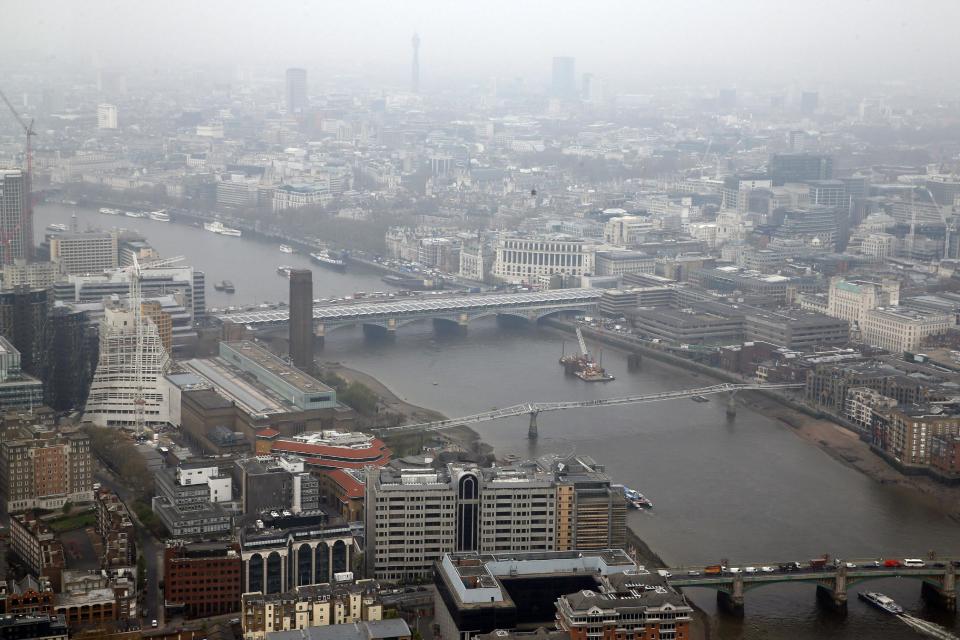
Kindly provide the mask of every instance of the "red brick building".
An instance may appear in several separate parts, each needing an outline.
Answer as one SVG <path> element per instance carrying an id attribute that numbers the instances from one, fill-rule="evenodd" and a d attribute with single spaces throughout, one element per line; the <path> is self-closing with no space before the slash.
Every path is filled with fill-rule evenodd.
<path id="1" fill-rule="evenodd" d="M 204 542 L 192 543 L 172 542 L 166 548 L 164 554 L 164 596 L 167 615 L 180 613 L 188 618 L 205 617 L 239 612 L 242 590 L 242 561 L 236 544 L 224 542 Z"/>
<path id="2" fill-rule="evenodd" d="M 930 465 L 932 470 L 948 480 L 960 480 L 960 436 L 954 435 L 933 436 L 930 441 Z"/>
<path id="3" fill-rule="evenodd" d="M 104 547 L 101 559 L 102 565 L 106 568 L 121 566 L 132 566 L 135 562 L 135 554 L 136 532 L 127 507 L 116 494 L 106 487 L 101 487 L 95 494 L 95 500 L 98 532 L 103 539 Z"/>
<path id="4" fill-rule="evenodd" d="M 8 586 L 4 582 L 0 596 L 0 613 L 16 615 L 20 614 L 33 615 L 54 615 L 54 599 L 55 595 L 47 579 L 42 577 L 40 581 L 29 575 L 17 582 L 13 582 Z"/>
<path id="5" fill-rule="evenodd" d="M 320 481 L 320 495 L 325 506 L 331 511 L 336 513 L 348 522 L 352 522 L 362 520 L 364 516 L 364 505 L 365 485 L 364 480 L 355 476 L 350 470 L 340 469 L 321 471 L 315 472 Z"/>

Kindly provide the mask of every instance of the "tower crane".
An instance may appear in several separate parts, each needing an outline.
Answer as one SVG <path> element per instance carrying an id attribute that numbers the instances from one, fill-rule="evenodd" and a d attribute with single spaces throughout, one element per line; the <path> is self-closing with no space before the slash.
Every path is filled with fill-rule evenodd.
<path id="1" fill-rule="evenodd" d="M 19 125 L 23 128 L 26 138 L 25 151 L 27 167 L 25 185 L 25 214 L 18 225 L 10 232 L 0 237 L 0 244 L 9 247 L 13 234 L 20 232 L 23 226 L 23 220 L 32 221 L 33 211 L 32 186 L 32 173 L 33 165 L 32 138 L 37 135 L 34 129 L 34 122 L 32 118 L 29 123 L 20 115 L 2 91 L 0 91 L 0 97 Z M 25 257 L 31 258 L 33 241 L 31 223 L 26 231 L 32 236 L 24 239 L 24 247 Z M 3 257 L 8 260 L 8 255 Z"/>
<path id="2" fill-rule="evenodd" d="M 133 361 L 135 386 L 134 400 L 135 410 L 135 432 L 137 437 L 142 436 L 146 425 L 143 370 L 144 360 L 144 337 L 142 298 L 142 270 L 167 266 L 182 261 L 184 257 L 178 256 L 145 263 L 142 268 L 137 257 L 134 252 L 132 264 L 129 268 L 131 273 L 129 291 L 129 302 L 134 315 L 135 335 L 135 344 Z"/>
<path id="3" fill-rule="evenodd" d="M 130 291 L 129 296 L 134 316 L 135 334 L 134 364 L 135 378 L 135 391 L 134 395 L 135 415 L 135 432 L 137 437 L 142 436 L 145 426 L 145 398 L 143 384 L 143 374 L 144 336 L 142 322 L 142 297 L 141 284 L 142 272 L 136 254 L 134 254 L 131 268 Z"/>

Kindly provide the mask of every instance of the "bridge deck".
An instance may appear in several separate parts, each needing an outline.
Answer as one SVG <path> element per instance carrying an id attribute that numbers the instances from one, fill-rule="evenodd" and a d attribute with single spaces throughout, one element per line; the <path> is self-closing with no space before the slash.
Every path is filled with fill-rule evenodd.
<path id="1" fill-rule="evenodd" d="M 468 312 L 489 309 L 525 308 L 556 305 L 593 303 L 599 300 L 601 292 L 595 289 L 562 289 L 537 292 L 502 294 L 482 294 L 463 296 L 421 297 L 382 302 L 361 302 L 314 307 L 313 318 L 320 321 L 335 321 L 358 320 L 396 316 Z M 288 322 L 290 312 L 286 309 L 270 309 L 212 314 L 217 318 L 240 324 L 274 324 Z"/>
<path id="2" fill-rule="evenodd" d="M 784 582 L 818 582 L 825 579 L 831 579 L 836 575 L 838 568 L 831 566 L 820 570 L 803 569 L 794 571 L 783 571 L 778 569 L 773 572 L 740 573 L 736 574 L 726 573 L 718 575 L 702 575 L 702 569 L 692 569 L 701 572 L 700 576 L 688 576 L 688 568 L 668 569 L 673 575 L 667 579 L 669 584 L 676 587 L 719 587 L 729 585 L 737 578 L 742 578 L 745 585 Z M 924 567 L 884 567 L 860 566 L 846 569 L 847 582 L 857 582 L 863 579 L 876 579 L 888 577 L 900 577 L 935 578 L 958 570 L 946 562 L 946 567 L 934 567 L 929 565 Z"/>

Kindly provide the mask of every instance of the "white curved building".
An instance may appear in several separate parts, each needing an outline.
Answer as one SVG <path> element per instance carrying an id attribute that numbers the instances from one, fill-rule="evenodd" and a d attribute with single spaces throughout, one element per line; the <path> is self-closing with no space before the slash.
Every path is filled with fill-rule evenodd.
<path id="1" fill-rule="evenodd" d="M 100 328 L 98 365 L 89 391 L 84 418 L 99 426 L 136 426 L 136 400 L 138 379 L 136 368 L 136 348 L 137 338 L 135 313 L 128 309 L 107 307 Z M 168 371 L 170 358 L 163 345 L 157 328 L 149 317 L 143 316 L 141 320 L 143 337 L 142 370 L 141 377 L 143 389 L 145 423 L 147 426 L 165 424 L 169 421 L 169 411 L 167 398 L 168 388 L 164 381 L 164 374 Z"/>

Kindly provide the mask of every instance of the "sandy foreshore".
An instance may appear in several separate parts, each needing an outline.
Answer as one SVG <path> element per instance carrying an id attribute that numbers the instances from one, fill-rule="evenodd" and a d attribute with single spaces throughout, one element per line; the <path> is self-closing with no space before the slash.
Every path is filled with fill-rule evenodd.
<path id="1" fill-rule="evenodd" d="M 349 382 L 355 381 L 364 384 L 376 394 L 387 411 L 402 415 L 405 423 L 419 423 L 447 419 L 445 415 L 437 411 L 413 404 L 400 397 L 382 382 L 368 374 L 335 362 L 324 362 L 323 369 L 337 375 Z M 469 427 L 463 425 L 436 432 L 437 436 L 457 448 L 477 456 L 489 456 L 493 454 L 493 448 L 482 441 L 478 433 Z"/>
<path id="2" fill-rule="evenodd" d="M 855 469 L 880 484 L 889 486 L 892 490 L 910 493 L 912 498 L 941 511 L 960 523 L 960 488 L 943 485 L 926 476 L 909 476 L 901 473 L 872 451 L 867 443 L 863 442 L 855 433 L 827 419 L 819 419 L 786 407 L 772 399 L 758 394 L 747 394 L 747 398 L 741 395 L 740 401 L 751 408 L 778 421 L 802 439 L 816 446 L 838 461 Z"/>

